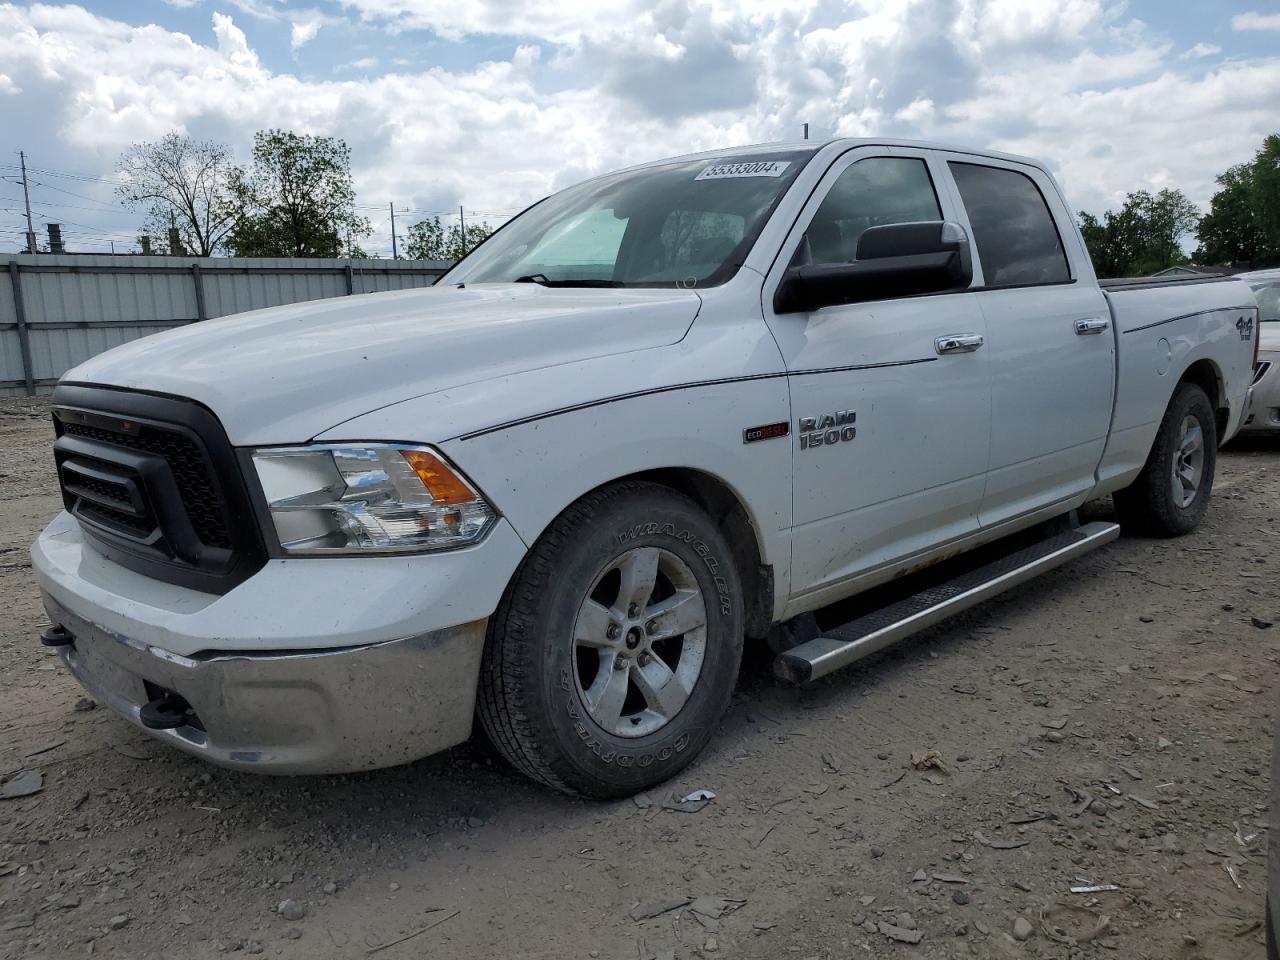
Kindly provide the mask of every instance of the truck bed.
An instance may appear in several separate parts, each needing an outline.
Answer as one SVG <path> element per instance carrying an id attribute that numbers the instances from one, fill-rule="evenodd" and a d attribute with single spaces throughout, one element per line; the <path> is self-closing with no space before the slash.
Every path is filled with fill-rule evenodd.
<path id="1" fill-rule="evenodd" d="M 1131 479 L 1145 461 L 1174 386 L 1171 380 L 1187 370 L 1203 386 L 1222 415 L 1219 424 L 1220 439 L 1225 440 L 1239 422 L 1252 372 L 1254 328 L 1258 309 L 1248 285 L 1228 275 L 1207 277 L 1129 278 L 1100 282 L 1112 316 L 1116 344 L 1117 374 L 1111 435 L 1099 474 L 1104 487 Z"/>

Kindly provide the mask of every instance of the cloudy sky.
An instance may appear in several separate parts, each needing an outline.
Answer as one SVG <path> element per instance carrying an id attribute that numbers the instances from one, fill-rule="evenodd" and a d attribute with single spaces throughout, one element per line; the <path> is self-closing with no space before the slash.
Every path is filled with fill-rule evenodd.
<path id="1" fill-rule="evenodd" d="M 133 238 L 139 219 L 112 204 L 110 180 L 121 148 L 175 129 L 228 143 L 244 159 L 254 131 L 273 126 L 342 137 L 352 146 L 359 200 L 377 228 L 366 249 L 389 253 L 387 202 L 414 210 L 405 218 L 464 207 L 494 222 L 561 186 L 630 163 L 712 147 L 795 138 L 806 120 L 814 137 L 884 135 L 936 139 L 1036 155 L 1050 162 L 1076 207 L 1099 212 L 1133 189 L 1178 186 L 1204 205 L 1219 171 L 1252 155 L 1265 134 L 1280 131 L 1280 2 L 1271 0 L 645 0 L 98 0 L 82 4 L 0 4 L 0 251 L 21 243 L 20 188 L 13 183 L 20 148 L 28 154 L 37 222 L 60 221 L 76 249 L 101 249 Z"/>

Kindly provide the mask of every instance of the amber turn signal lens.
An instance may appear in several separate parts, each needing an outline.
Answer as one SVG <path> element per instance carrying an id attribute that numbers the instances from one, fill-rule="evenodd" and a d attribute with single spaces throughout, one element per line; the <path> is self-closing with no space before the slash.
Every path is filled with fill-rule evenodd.
<path id="1" fill-rule="evenodd" d="M 460 505 L 475 502 L 476 494 L 442 462 L 430 453 L 422 450 L 400 450 L 402 455 L 431 494 L 434 501 L 441 505 Z"/>

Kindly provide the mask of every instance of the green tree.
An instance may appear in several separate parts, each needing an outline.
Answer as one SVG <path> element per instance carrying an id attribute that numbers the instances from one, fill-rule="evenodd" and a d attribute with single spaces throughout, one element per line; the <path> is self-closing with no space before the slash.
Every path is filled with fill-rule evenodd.
<path id="1" fill-rule="evenodd" d="M 1189 260 L 1181 248 L 1181 241 L 1195 230 L 1199 219 L 1196 207 L 1182 191 L 1165 188 L 1154 194 L 1144 190 L 1129 193 L 1120 211 L 1106 211 L 1101 220 L 1085 212 L 1079 213 L 1081 231 L 1098 275 L 1103 278 L 1147 275 Z"/>
<path id="2" fill-rule="evenodd" d="M 1254 161 L 1255 196 L 1258 204 L 1261 228 L 1266 240 L 1259 256 L 1266 261 L 1255 265 L 1262 266 L 1280 265 L 1280 134 L 1272 134 L 1266 138 Z"/>
<path id="3" fill-rule="evenodd" d="M 1091 258 L 1095 271 L 1099 277 L 1118 277 L 1122 258 L 1119 253 L 1115 216 L 1111 211 L 1107 211 L 1102 221 L 1088 212 L 1080 211 L 1078 215 L 1081 233 Z"/>
<path id="4" fill-rule="evenodd" d="M 1153 196 L 1145 191 L 1139 192 L 1138 213 L 1142 239 L 1136 273 L 1143 275 L 1190 261 L 1180 245 L 1183 239 L 1194 234 L 1200 218 L 1198 208 L 1182 191 L 1165 188 Z"/>
<path id="5" fill-rule="evenodd" d="M 1209 213 L 1202 219 L 1198 232 L 1200 246 L 1195 255 L 1200 262 L 1219 265 L 1242 263 L 1257 267 L 1280 265 L 1280 135 L 1274 134 L 1265 138 L 1262 146 L 1251 161 L 1233 166 L 1216 178 L 1220 189 L 1211 198 Z"/>
<path id="6" fill-rule="evenodd" d="M 409 259 L 424 260 L 457 261 L 493 233 L 495 229 L 486 222 L 466 224 L 465 237 L 458 223 L 445 228 L 438 216 L 419 221 L 410 227 L 404 253 Z"/>
<path id="7" fill-rule="evenodd" d="M 225 243 L 235 256 L 258 257 L 339 257 L 345 250 L 357 248 L 357 239 L 373 232 L 369 221 L 355 212 L 355 192 L 350 170 L 350 150 L 342 139 L 298 134 L 280 129 L 255 133 L 251 168 L 235 171 L 229 186 L 237 213 L 235 224 Z"/>
<path id="8" fill-rule="evenodd" d="M 235 213 L 229 189 L 230 181 L 235 171 L 227 147 L 213 142 L 195 140 L 174 131 L 153 142 L 134 144 L 119 159 L 117 167 L 125 178 L 116 188 L 116 195 L 127 208 L 146 210 L 144 231 L 152 236 L 167 237 L 170 228 L 177 228 L 183 248 L 199 256 L 210 256 L 222 245 L 233 225 Z"/>

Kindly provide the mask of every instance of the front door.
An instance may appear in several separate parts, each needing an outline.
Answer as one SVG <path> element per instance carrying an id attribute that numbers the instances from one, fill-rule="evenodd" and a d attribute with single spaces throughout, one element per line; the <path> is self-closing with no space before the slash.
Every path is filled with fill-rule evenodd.
<path id="1" fill-rule="evenodd" d="M 973 295 L 965 292 L 832 306 L 811 312 L 775 314 L 771 296 L 788 264 L 848 262 L 854 259 L 858 238 L 867 227 L 893 223 L 953 219 L 934 184 L 942 173 L 927 153 L 904 148 L 863 148 L 846 153 L 831 166 L 803 211 L 765 285 L 765 314 L 786 361 L 792 398 L 794 513 L 792 583 L 795 594 L 839 593 L 841 582 L 975 530 L 987 467 L 990 411 L 987 354 L 981 349 L 940 353 L 936 340 L 959 335 L 981 344 L 986 327 Z"/>

